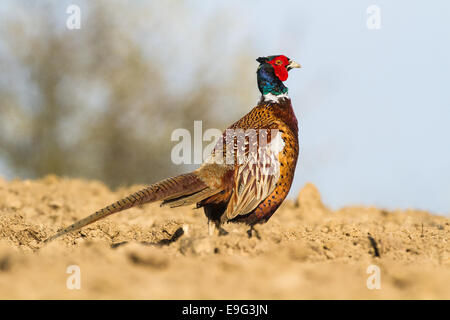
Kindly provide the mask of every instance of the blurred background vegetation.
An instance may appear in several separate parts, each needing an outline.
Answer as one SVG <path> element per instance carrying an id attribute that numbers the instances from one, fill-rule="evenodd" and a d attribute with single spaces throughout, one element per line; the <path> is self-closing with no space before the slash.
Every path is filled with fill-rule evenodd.
<path id="1" fill-rule="evenodd" d="M 50 173 L 65 176 L 98 179 L 113 187 L 137 183 L 150 183 L 194 168 L 172 164 L 171 159 L 171 133 L 179 127 L 193 131 L 194 120 L 203 120 L 203 130 L 211 128 L 223 129 L 246 113 L 260 97 L 256 85 L 256 57 L 282 53 L 302 64 L 303 68 L 288 78 L 287 85 L 300 126 L 300 156 L 291 192 L 294 197 L 307 180 L 317 185 L 326 204 L 336 208 L 350 204 L 378 205 L 387 208 L 418 208 L 450 214 L 450 148 L 446 148 L 450 134 L 450 92 L 448 88 L 450 69 L 450 43 L 444 40 L 450 37 L 450 2 L 442 0 L 430 4 L 424 1 L 380 1 L 381 30 L 367 29 L 368 7 L 374 3 L 361 1 L 234 0 L 220 1 L 184 0 L 0 0 L 0 178 L 37 178 Z M 67 30 L 68 6 L 74 4 L 81 8 L 81 30 Z"/>
<path id="2" fill-rule="evenodd" d="M 244 49 L 245 37 L 229 39 L 221 30 L 240 26 L 233 23 L 232 16 L 224 10 L 194 22 L 189 12 L 196 9 L 180 1 L 151 2 L 99 1 L 78 2 L 81 8 L 81 30 L 66 29 L 66 8 L 70 3 L 55 1 L 15 1 L 7 3 L 0 22 L 0 157 L 17 177 L 35 178 L 48 174 L 98 179 L 113 187 L 135 183 L 148 183 L 190 169 L 174 165 L 170 159 L 170 151 L 175 143 L 170 140 L 172 131 L 178 127 L 192 130 L 194 120 L 203 120 L 203 128 L 224 128 L 249 110 L 258 97 L 255 82 L 255 54 Z M 190 33 L 195 33 L 195 37 L 188 39 Z M 233 61 L 232 66 L 222 61 Z"/>

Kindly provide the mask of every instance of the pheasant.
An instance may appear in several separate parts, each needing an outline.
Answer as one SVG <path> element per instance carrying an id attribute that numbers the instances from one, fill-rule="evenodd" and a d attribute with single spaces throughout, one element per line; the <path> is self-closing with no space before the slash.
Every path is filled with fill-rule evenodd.
<path id="1" fill-rule="evenodd" d="M 258 103 L 249 113 L 226 129 L 210 156 L 199 168 L 192 172 L 163 180 L 120 200 L 65 228 L 44 241 L 48 242 L 125 209 L 151 202 L 162 201 L 161 205 L 173 207 L 192 205 L 203 208 L 208 221 L 209 233 L 213 234 L 215 229 L 226 232 L 222 227 L 223 223 L 233 222 L 244 223 L 250 226 L 249 237 L 256 224 L 267 222 L 285 199 L 290 189 L 293 179 L 299 151 L 298 136 L 298 123 L 292 107 L 287 88 L 283 83 L 288 77 L 288 71 L 294 68 L 301 68 L 299 64 L 283 55 L 256 58 L 259 63 L 257 70 L 257 82 L 261 97 Z"/>

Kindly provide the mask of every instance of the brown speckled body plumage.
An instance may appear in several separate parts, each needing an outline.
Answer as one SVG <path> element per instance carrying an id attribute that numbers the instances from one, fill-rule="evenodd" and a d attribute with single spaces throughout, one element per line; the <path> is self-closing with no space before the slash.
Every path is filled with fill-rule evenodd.
<path id="1" fill-rule="evenodd" d="M 252 225 L 267 222 L 285 199 L 290 189 L 293 179 L 299 152 L 298 133 L 298 124 L 289 98 L 285 98 L 276 103 L 260 101 L 248 114 L 228 128 L 231 129 L 277 129 L 280 133 L 285 145 L 283 149 L 278 155 L 280 170 L 280 174 L 278 179 L 275 184 L 275 189 L 264 199 L 263 199 L 255 209 L 243 215 L 239 215 L 228 221 L 231 222 L 240 222 Z M 230 199 L 233 191 L 234 181 L 232 172 L 229 172 L 226 179 L 222 182 L 226 186 L 220 196 L 215 195 L 201 201 L 198 205 L 205 207 L 205 212 L 208 218 L 216 222 L 220 221 Z M 229 170 L 236 171 L 239 165 L 237 164 Z"/>
<path id="2" fill-rule="evenodd" d="M 298 131 L 298 123 L 292 107 L 290 99 L 284 99 L 279 103 L 270 105 L 265 107 L 267 110 L 264 116 L 272 118 L 281 134 L 281 136 L 285 144 L 284 148 L 279 156 L 280 168 L 280 177 L 276 184 L 275 190 L 251 213 L 241 218 L 250 225 L 259 222 L 267 222 L 268 220 L 279 207 L 286 197 L 291 187 L 293 180 L 299 152 Z"/>

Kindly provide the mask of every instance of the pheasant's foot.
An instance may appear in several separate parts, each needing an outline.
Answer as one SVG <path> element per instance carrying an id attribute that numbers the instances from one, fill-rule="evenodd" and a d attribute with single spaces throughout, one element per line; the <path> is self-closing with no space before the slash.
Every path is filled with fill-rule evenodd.
<path id="1" fill-rule="evenodd" d="M 211 220 L 208 220 L 208 232 L 209 236 L 213 236 L 215 232 L 216 228 L 216 224 Z"/>
<path id="2" fill-rule="evenodd" d="M 252 238 L 254 234 L 258 240 L 261 240 L 260 234 L 258 230 L 253 226 L 255 225 L 251 225 L 249 230 L 247 232 L 249 238 Z"/>
<path id="3" fill-rule="evenodd" d="M 212 235 L 217 234 L 220 236 L 228 235 L 230 233 L 227 231 L 221 226 L 211 220 L 209 220 L 208 223 L 208 232 L 209 236 L 214 236 Z"/>
<path id="4" fill-rule="evenodd" d="M 230 233 L 223 228 L 224 227 L 219 226 L 218 230 L 219 232 L 219 236 L 224 236 L 229 234 Z"/>

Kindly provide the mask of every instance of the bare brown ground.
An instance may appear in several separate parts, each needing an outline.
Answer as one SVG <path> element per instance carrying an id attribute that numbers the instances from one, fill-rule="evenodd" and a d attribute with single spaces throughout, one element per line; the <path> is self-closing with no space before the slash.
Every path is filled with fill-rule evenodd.
<path id="1" fill-rule="evenodd" d="M 267 224 L 259 227 L 261 239 L 247 237 L 247 226 L 226 225 L 229 235 L 207 237 L 206 219 L 201 210 L 160 208 L 157 203 L 121 212 L 43 247 L 41 241 L 59 229 L 140 188 L 136 186 L 112 192 L 100 182 L 58 178 L 50 176 L 38 181 L 7 181 L 0 179 L 0 299 L 20 299 L 51 298 L 74 299 L 130 298 L 145 299 L 301 299 L 305 298 L 354 299 L 436 299 L 450 299 L 450 219 L 412 210 L 391 212 L 371 207 L 350 207 L 335 211 L 328 210 L 321 202 L 319 193 L 313 185 L 307 185 L 300 193 L 297 203 L 287 200 Z M 81 271 L 81 290 L 69 290 L 66 286 L 69 265 L 78 265 Z M 367 289 L 367 267 L 377 265 L 381 271 L 381 289 Z"/>

